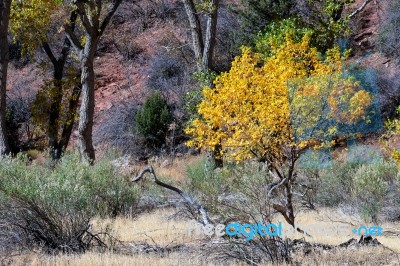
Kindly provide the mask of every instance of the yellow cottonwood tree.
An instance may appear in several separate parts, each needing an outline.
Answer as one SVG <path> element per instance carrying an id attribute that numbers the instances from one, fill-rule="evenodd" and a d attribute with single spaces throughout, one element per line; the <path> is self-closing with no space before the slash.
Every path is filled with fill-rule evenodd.
<path id="1" fill-rule="evenodd" d="M 261 62 L 261 54 L 252 54 L 249 48 L 243 47 L 241 57 L 236 57 L 229 72 L 223 73 L 214 80 L 215 88 L 204 88 L 203 93 L 204 98 L 198 107 L 199 119 L 194 120 L 186 129 L 186 133 L 192 136 L 192 140 L 188 142 L 189 146 L 214 150 L 218 146 L 222 157 L 239 161 L 254 158 L 267 163 L 271 174 L 277 181 L 270 186 L 271 191 L 280 186 L 284 186 L 285 196 L 284 203 L 274 204 L 275 210 L 281 213 L 290 224 L 294 225 L 291 184 L 295 177 L 295 163 L 302 151 L 313 143 L 313 136 L 336 133 L 333 125 L 328 130 L 320 125 L 329 119 L 341 122 L 352 123 L 364 119 L 372 98 L 352 77 L 343 75 L 342 58 L 338 47 L 328 51 L 325 60 L 314 48 L 310 47 L 310 35 L 306 33 L 300 42 L 295 42 L 289 33 L 282 45 L 272 47 L 272 54 Z M 313 133 L 319 131 L 319 135 Z"/>
<path id="2" fill-rule="evenodd" d="M 185 131 L 194 138 L 188 142 L 189 146 L 213 149 L 217 144 L 221 144 L 223 153 L 229 157 L 239 161 L 255 157 L 264 160 L 281 157 L 283 145 L 298 145 L 302 143 L 293 143 L 294 134 L 293 130 L 302 131 L 317 125 L 323 114 L 319 112 L 325 103 L 320 99 L 325 99 L 331 108 L 330 115 L 341 122 L 352 123 L 365 116 L 367 107 L 371 104 L 371 96 L 354 80 L 350 77 L 342 77 L 342 59 L 338 47 L 328 51 L 326 59 L 322 58 L 315 48 L 310 47 L 309 35 L 305 35 L 301 42 L 295 43 L 289 34 L 284 44 L 273 48 L 273 56 L 267 58 L 261 67 L 260 54 L 252 54 L 249 48 L 243 48 L 242 55 L 233 61 L 231 71 L 221 74 L 215 81 L 215 90 L 207 87 L 203 90 L 204 99 L 197 108 L 201 118 L 194 121 Z M 295 129 L 291 128 L 291 116 L 297 112 L 297 116 L 308 121 L 300 127 Z M 292 83 L 296 84 L 296 90 L 291 99 L 292 106 L 289 106 L 289 87 Z M 348 105 L 346 109 L 341 109 L 344 103 Z"/>

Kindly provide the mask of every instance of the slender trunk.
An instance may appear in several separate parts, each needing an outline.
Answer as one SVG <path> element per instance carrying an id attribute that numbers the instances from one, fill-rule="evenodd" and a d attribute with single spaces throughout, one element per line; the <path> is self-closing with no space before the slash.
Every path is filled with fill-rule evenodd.
<path id="1" fill-rule="evenodd" d="M 10 11 L 11 0 L 0 0 L 0 156 L 6 155 L 9 151 L 9 147 L 7 139 L 6 126 L 5 122 L 6 118 L 6 93 L 7 73 L 9 57 L 9 49 L 7 36 L 8 30 Z"/>
<path id="2" fill-rule="evenodd" d="M 92 133 L 94 114 L 94 110 L 95 104 L 94 95 L 95 77 L 93 64 L 94 60 L 94 55 L 96 50 L 97 44 L 97 39 L 87 35 L 86 43 L 84 49 L 81 54 L 81 66 L 82 100 L 80 108 L 80 116 L 78 130 L 78 145 L 81 156 L 84 160 L 90 163 L 93 163 L 95 159 L 95 153 L 93 145 L 92 137 Z"/>
<path id="3" fill-rule="evenodd" d="M 58 62 L 54 67 L 54 90 L 51 94 L 52 100 L 51 98 L 51 103 L 49 111 L 48 134 L 48 142 L 50 149 L 51 155 L 53 160 L 57 160 L 58 154 L 60 154 L 58 144 L 59 126 L 59 122 L 63 92 L 63 86 L 62 82 L 63 76 L 64 64 L 59 64 L 62 62 Z"/>
<path id="4" fill-rule="evenodd" d="M 199 71 L 203 71 L 202 64 L 203 51 L 204 47 L 202 32 L 200 21 L 198 14 L 196 12 L 195 6 L 193 1 L 191 0 L 183 0 L 183 1 L 188 18 L 191 29 L 192 36 L 193 48 L 195 54 L 195 58 L 198 70 Z"/>
<path id="5" fill-rule="evenodd" d="M 74 100 L 70 100 L 69 108 L 67 111 L 67 119 L 65 122 L 61 138 L 59 138 L 59 123 L 63 94 L 63 82 L 65 65 L 71 49 L 71 43 L 66 36 L 62 49 L 61 54 L 58 58 L 55 57 L 49 44 L 45 41 L 42 45 L 43 48 L 53 65 L 53 90 L 51 94 L 51 105 L 49 109 L 49 117 L 47 134 L 48 136 L 48 142 L 50 149 L 50 154 L 53 160 L 57 160 L 61 158 L 61 156 L 69 142 L 71 132 L 68 133 L 70 127 L 72 131 L 74 117 L 76 112 L 76 104 L 71 105 L 71 101 L 78 101 L 78 99 L 74 99 L 76 92 L 76 87 L 71 95 Z M 77 17 L 78 16 L 76 11 L 72 11 L 70 15 L 70 21 L 69 26 L 72 32 L 74 31 Z M 63 133 L 65 128 L 67 128 L 67 132 Z M 78 98 L 80 94 L 80 87 L 79 92 Z"/>
<path id="6" fill-rule="evenodd" d="M 95 77 L 94 70 L 94 57 L 99 39 L 103 34 L 122 0 L 116 0 L 109 4 L 109 10 L 101 22 L 100 19 L 102 12 L 102 8 L 103 4 L 101 0 L 75 0 L 72 5 L 76 7 L 77 13 L 81 21 L 85 32 L 86 42 L 83 48 L 79 38 L 74 33 L 69 25 L 64 25 L 67 36 L 72 45 L 79 55 L 81 69 L 82 99 L 80 109 L 80 118 L 78 128 L 78 148 L 82 159 L 90 164 L 94 163 L 95 155 L 92 138 L 92 133 L 94 114 L 95 101 L 94 96 Z"/>
<path id="7" fill-rule="evenodd" d="M 65 150 L 68 145 L 72 131 L 74 123 L 75 116 L 81 92 L 82 89 L 80 83 L 79 86 L 75 86 L 71 97 L 69 101 L 69 104 L 67 112 L 66 122 L 64 123 L 62 131 L 60 140 L 59 140 L 57 149 L 58 153 L 54 155 L 56 155 L 56 159 L 59 159 Z"/>
<path id="8" fill-rule="evenodd" d="M 212 0 L 211 2 L 213 9 L 208 15 L 207 13 L 207 21 L 206 28 L 205 39 L 202 58 L 202 66 L 203 70 L 207 70 L 212 69 L 212 60 L 216 39 L 217 22 L 218 16 L 218 8 L 219 0 Z"/>

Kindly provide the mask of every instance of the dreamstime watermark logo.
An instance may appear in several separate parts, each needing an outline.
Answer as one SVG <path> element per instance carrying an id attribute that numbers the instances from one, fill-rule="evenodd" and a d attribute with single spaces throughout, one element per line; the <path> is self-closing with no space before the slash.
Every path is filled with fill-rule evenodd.
<path id="1" fill-rule="evenodd" d="M 372 226 L 368 227 L 364 225 L 357 228 L 349 224 L 321 224 L 315 223 L 302 225 L 297 223 L 296 227 L 288 226 L 283 226 L 282 222 L 267 224 L 265 225 L 260 221 L 255 224 L 242 224 L 238 222 L 234 222 L 227 225 L 221 224 L 211 225 L 213 224 L 204 225 L 197 223 L 191 224 L 188 229 L 188 235 L 194 234 L 199 235 L 204 234 L 210 237 L 214 236 L 221 237 L 225 235 L 232 236 L 243 236 L 248 242 L 257 236 L 265 237 L 268 236 L 277 236 L 285 238 L 295 237 L 299 229 L 307 235 L 314 237 L 318 236 L 329 237 L 341 237 L 351 236 L 352 234 L 377 237 L 375 236 L 383 236 L 383 228 L 379 226 Z"/>

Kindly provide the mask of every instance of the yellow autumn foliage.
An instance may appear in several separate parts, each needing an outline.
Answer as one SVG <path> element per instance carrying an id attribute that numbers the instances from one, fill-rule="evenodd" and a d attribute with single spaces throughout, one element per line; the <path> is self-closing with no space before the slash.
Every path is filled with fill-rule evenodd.
<path id="1" fill-rule="evenodd" d="M 184 131 L 193 137 L 187 144 L 192 147 L 214 149 L 221 146 L 220 155 L 239 161 L 252 158 L 271 160 L 283 158 L 285 148 L 302 148 L 307 146 L 307 140 L 300 140 L 295 138 L 313 127 L 317 130 L 323 116 L 324 104 L 331 104 L 332 114 L 340 114 L 336 118 L 351 123 L 364 116 L 367 108 L 371 102 L 370 94 L 362 89 L 356 81 L 343 77 L 342 72 L 343 67 L 341 54 L 338 47 L 328 51 L 324 60 L 315 48 L 310 47 L 310 37 L 306 33 L 301 42 L 296 43 L 291 36 L 287 35 L 284 45 L 274 48 L 272 55 L 261 62 L 261 55 L 251 52 L 250 48 L 242 47 L 242 56 L 236 57 L 229 72 L 223 73 L 214 80 L 215 88 L 206 87 L 203 91 L 203 100 L 198 107 L 199 118 L 193 121 Z M 346 102 L 347 110 L 340 110 L 343 102 L 336 103 L 337 98 Z M 299 125 L 293 128 L 294 115 Z"/>
<path id="2" fill-rule="evenodd" d="M 52 17 L 56 12 L 59 2 L 58 0 L 15 0 L 17 1 L 12 1 L 10 19 L 10 30 L 14 37 L 14 41 L 20 41 L 22 44 L 22 53 L 26 55 L 33 52 L 36 48 L 40 47 L 43 41 L 48 40 L 46 35 L 52 22 Z"/>

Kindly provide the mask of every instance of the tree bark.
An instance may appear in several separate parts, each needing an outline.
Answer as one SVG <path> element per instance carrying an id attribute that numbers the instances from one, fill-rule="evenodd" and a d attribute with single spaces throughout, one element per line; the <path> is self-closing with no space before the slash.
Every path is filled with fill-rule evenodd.
<path id="1" fill-rule="evenodd" d="M 95 77 L 93 64 L 94 60 L 94 56 L 97 46 L 97 40 L 89 36 L 87 36 L 86 44 L 80 60 L 81 62 L 81 68 L 82 98 L 80 110 L 80 116 L 78 128 L 78 145 L 80 153 L 83 159 L 91 164 L 95 159 L 95 153 L 92 140 L 92 134 L 94 114 L 95 101 L 94 97 Z"/>
<path id="2" fill-rule="evenodd" d="M 0 156 L 3 156 L 9 152 L 9 147 L 7 139 L 6 126 L 5 122 L 6 118 L 6 92 L 7 74 L 9 58 L 9 50 L 8 41 L 7 37 L 10 13 L 11 0 L 0 0 Z"/>
<path id="3" fill-rule="evenodd" d="M 193 46 L 193 50 L 195 54 L 195 58 L 198 70 L 200 71 L 202 67 L 201 64 L 202 60 L 202 56 L 204 44 L 203 42 L 202 31 L 199 17 L 196 11 L 194 3 L 192 0 L 183 0 L 183 1 L 185 8 L 186 13 L 188 17 L 189 22 L 191 29 Z"/>
<path id="4" fill-rule="evenodd" d="M 64 87 L 63 83 L 64 75 L 64 70 L 67 58 L 71 49 L 71 43 L 66 36 L 61 54 L 58 58 L 55 57 L 49 44 L 45 41 L 42 45 L 43 49 L 49 58 L 53 66 L 53 79 L 55 90 L 51 95 L 51 105 L 48 111 L 49 113 L 49 119 L 47 129 L 48 144 L 50 149 L 50 155 L 54 161 L 60 159 L 68 144 L 72 131 L 73 124 L 80 92 L 75 89 L 81 86 L 74 86 L 73 91 L 67 111 L 67 118 L 63 126 L 63 130 L 59 138 L 59 123 Z M 77 16 L 76 11 L 71 11 L 69 27 L 74 32 Z"/>
<path id="5" fill-rule="evenodd" d="M 199 72 L 207 72 L 213 68 L 212 61 L 213 51 L 215 46 L 218 12 L 219 0 L 211 0 L 210 7 L 211 5 L 211 9 L 206 15 L 207 19 L 206 22 L 205 35 L 204 37 L 200 21 L 199 12 L 196 10 L 195 5 L 193 0 L 182 0 L 189 22 L 191 30 L 192 36 L 193 52 L 194 50 L 197 68 Z"/>
<path id="6" fill-rule="evenodd" d="M 100 38 L 103 34 L 112 17 L 116 11 L 122 0 L 116 0 L 112 2 L 112 5 L 101 22 L 100 19 L 102 13 L 103 1 L 99 0 L 75 0 L 73 3 L 81 21 L 85 32 L 86 42 L 84 48 L 81 44 L 78 37 L 74 33 L 69 25 L 64 26 L 68 38 L 72 45 L 78 53 L 81 67 L 82 99 L 80 109 L 80 115 L 78 129 L 78 148 L 82 159 L 91 164 L 95 161 L 95 153 L 93 145 L 92 136 L 95 103 L 94 94 L 95 81 L 94 66 L 94 58 L 98 42 Z"/>
<path id="7" fill-rule="evenodd" d="M 207 14 L 207 18 L 206 29 L 204 46 L 203 51 L 202 64 L 202 68 L 205 70 L 212 69 L 212 60 L 216 39 L 217 22 L 218 18 L 218 10 L 219 0 L 211 0 L 211 4 L 213 8 L 211 12 Z"/>

